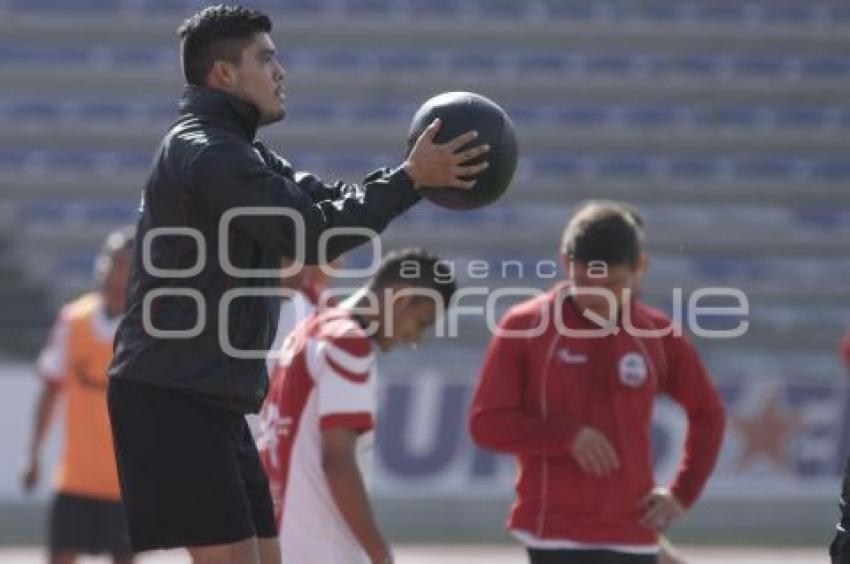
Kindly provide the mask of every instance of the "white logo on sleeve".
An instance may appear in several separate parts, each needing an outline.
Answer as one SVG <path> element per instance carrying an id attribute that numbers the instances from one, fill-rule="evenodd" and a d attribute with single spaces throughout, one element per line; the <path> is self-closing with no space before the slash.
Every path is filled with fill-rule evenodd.
<path id="1" fill-rule="evenodd" d="M 631 387 L 639 387 L 646 381 L 648 373 L 647 366 L 644 358 L 641 354 L 634 352 L 624 354 L 619 363 L 619 377 L 622 384 Z"/>

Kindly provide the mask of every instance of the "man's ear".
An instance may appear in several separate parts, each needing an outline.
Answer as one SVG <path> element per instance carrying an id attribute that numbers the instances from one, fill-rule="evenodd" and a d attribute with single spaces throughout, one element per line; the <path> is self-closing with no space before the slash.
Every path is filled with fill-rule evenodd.
<path id="1" fill-rule="evenodd" d="M 213 64 L 207 76 L 207 87 L 223 90 L 229 90 L 235 84 L 236 78 L 236 70 L 233 64 L 221 59 L 217 59 Z"/>
<path id="2" fill-rule="evenodd" d="M 646 252 L 641 252 L 637 260 L 635 271 L 636 276 L 638 280 L 642 279 L 645 275 L 648 269 L 649 265 L 649 258 Z"/>

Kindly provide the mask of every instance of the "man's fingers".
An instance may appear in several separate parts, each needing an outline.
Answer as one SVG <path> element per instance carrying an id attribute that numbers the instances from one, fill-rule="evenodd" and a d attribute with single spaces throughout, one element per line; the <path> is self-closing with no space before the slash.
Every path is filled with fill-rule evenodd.
<path id="1" fill-rule="evenodd" d="M 432 141 L 437 134 L 440 128 L 441 124 L 441 119 L 437 118 L 430 123 L 423 133 L 423 135 L 427 140 Z"/>
<path id="2" fill-rule="evenodd" d="M 604 476 L 609 472 L 606 461 L 602 455 L 595 449 L 591 449 L 589 452 L 589 458 L 591 459 L 594 472 L 595 475 L 600 477 Z"/>
<path id="3" fill-rule="evenodd" d="M 469 161 L 486 153 L 490 150 L 490 146 L 486 144 L 482 144 L 471 149 L 460 152 L 454 155 L 457 162 L 462 163 Z"/>
<path id="4" fill-rule="evenodd" d="M 661 524 L 664 513 L 664 510 L 660 503 L 650 507 L 644 514 L 641 520 L 642 525 L 649 528 L 657 528 Z"/>
<path id="5" fill-rule="evenodd" d="M 486 162 L 473 165 L 463 166 L 459 166 L 455 167 L 454 172 L 455 177 L 461 177 L 472 176 L 481 172 L 487 169 L 489 164 Z"/>
<path id="6" fill-rule="evenodd" d="M 605 457 L 609 462 L 611 466 L 611 471 L 615 470 L 619 468 L 619 460 L 616 451 L 609 441 L 605 440 L 599 442 L 599 447 L 603 453 Z"/>
<path id="7" fill-rule="evenodd" d="M 579 464 L 582 470 L 586 473 L 591 474 L 596 474 L 589 459 L 585 454 L 580 454 L 575 457 Z"/>
<path id="8" fill-rule="evenodd" d="M 599 468 L 602 473 L 601 475 L 606 475 L 614 471 L 617 467 L 616 460 L 616 456 L 612 457 L 610 452 L 604 448 L 604 442 L 596 441 L 591 446 L 591 450 Z"/>
<path id="9" fill-rule="evenodd" d="M 446 143 L 445 146 L 447 149 L 453 153 L 459 149 L 463 146 L 475 139 L 478 135 L 477 131 L 472 130 L 460 135 Z"/>
<path id="10" fill-rule="evenodd" d="M 657 499 L 648 507 L 641 521 L 644 526 L 661 530 L 669 526 L 676 517 L 676 512 L 672 506 L 663 500 Z"/>
<path id="11" fill-rule="evenodd" d="M 449 186 L 453 188 L 464 190 L 471 190 L 475 186 L 477 182 L 476 180 L 464 181 L 459 178 L 455 178 L 455 180 L 451 182 Z"/>

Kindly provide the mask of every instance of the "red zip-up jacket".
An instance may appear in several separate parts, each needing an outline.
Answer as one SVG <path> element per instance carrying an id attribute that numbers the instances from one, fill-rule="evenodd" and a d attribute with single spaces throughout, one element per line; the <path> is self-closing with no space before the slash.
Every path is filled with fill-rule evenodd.
<path id="1" fill-rule="evenodd" d="M 641 501 L 655 486 L 649 427 L 656 394 L 665 393 L 683 407 L 689 419 L 685 453 L 671 490 L 686 508 L 696 501 L 715 463 L 723 435 L 725 417 L 722 403 L 693 346 L 683 337 L 635 337 L 620 329 L 619 334 L 598 338 L 566 336 L 554 319 L 564 319 L 561 328 L 599 330 L 580 313 L 567 294 L 565 284 L 510 309 L 499 323 L 503 333 L 538 327 L 548 318 L 545 328 L 539 336 L 494 336 L 487 351 L 470 413 L 470 431 L 475 443 L 484 448 L 518 456 L 517 495 L 509 514 L 508 527 L 544 539 L 565 539 L 582 543 L 648 545 L 657 543 L 657 533 L 638 524 L 644 512 Z M 601 478 L 584 472 L 569 451 L 577 433 L 585 425 L 602 432 L 616 449 L 621 466 L 613 473 Z M 671 322 L 663 313 L 636 302 L 631 307 L 631 325 L 641 329 L 666 328 Z"/>

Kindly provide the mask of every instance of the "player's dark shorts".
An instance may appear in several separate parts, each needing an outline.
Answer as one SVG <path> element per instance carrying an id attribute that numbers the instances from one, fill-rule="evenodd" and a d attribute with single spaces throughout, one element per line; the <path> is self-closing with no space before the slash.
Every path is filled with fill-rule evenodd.
<path id="1" fill-rule="evenodd" d="M 108 554 L 119 556 L 128 556 L 131 552 L 127 531 L 125 513 L 121 502 L 105 500 L 59 492 L 52 502 L 49 514 L 48 545 L 51 553 L 66 552 L 95 555 Z"/>
<path id="2" fill-rule="evenodd" d="M 850 534 L 838 529 L 829 549 L 832 564 L 850 564 Z"/>
<path id="3" fill-rule="evenodd" d="M 530 564 L 657 564 L 657 555 L 637 555 L 605 550 L 588 550 L 558 549 L 550 550 L 528 549 Z"/>
<path id="4" fill-rule="evenodd" d="M 244 416 L 210 405 L 194 396 L 173 390 L 152 387 L 114 378 L 109 383 L 108 402 L 123 500 L 126 508 L 130 541 L 134 552 L 152 549 L 232 543 L 252 537 L 269 538 L 277 536 L 268 482 Z"/>

